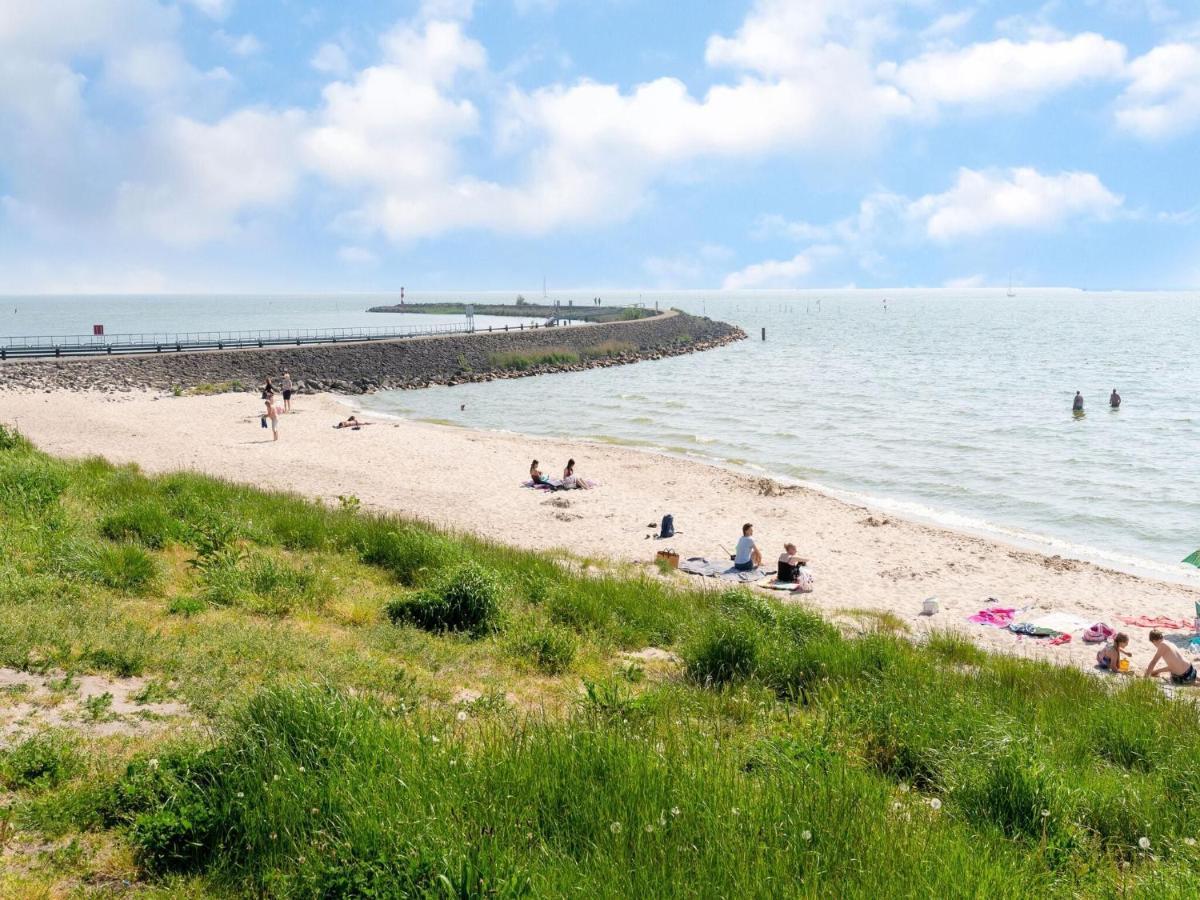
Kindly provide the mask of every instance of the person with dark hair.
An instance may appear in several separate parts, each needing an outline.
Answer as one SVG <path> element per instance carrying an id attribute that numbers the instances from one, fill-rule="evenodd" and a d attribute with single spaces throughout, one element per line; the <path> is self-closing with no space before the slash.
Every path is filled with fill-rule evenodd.
<path id="1" fill-rule="evenodd" d="M 276 391 L 269 375 L 266 379 L 265 383 L 261 390 L 261 399 L 266 400 L 273 399 Z"/>
<path id="2" fill-rule="evenodd" d="M 1082 396 L 1081 392 L 1077 391 L 1073 401 L 1073 412 L 1083 412 L 1084 408 L 1084 399 Z"/>
<path id="3" fill-rule="evenodd" d="M 588 489 L 592 486 L 587 480 L 575 475 L 575 459 L 569 459 L 563 473 L 562 486 L 563 489 Z"/>
<path id="4" fill-rule="evenodd" d="M 530 480 L 534 486 L 541 484 L 548 483 L 548 478 L 540 472 L 538 460 L 534 459 L 531 464 L 529 470 Z"/>
<path id="5" fill-rule="evenodd" d="M 1111 409 L 1117 409 L 1121 406 L 1122 398 L 1114 387 L 1109 399 Z"/>
<path id="6" fill-rule="evenodd" d="M 744 571 L 750 571 L 760 566 L 762 562 L 762 554 L 753 537 L 753 524 L 745 523 L 742 528 L 742 536 L 737 543 L 733 561 L 735 570 Z"/>

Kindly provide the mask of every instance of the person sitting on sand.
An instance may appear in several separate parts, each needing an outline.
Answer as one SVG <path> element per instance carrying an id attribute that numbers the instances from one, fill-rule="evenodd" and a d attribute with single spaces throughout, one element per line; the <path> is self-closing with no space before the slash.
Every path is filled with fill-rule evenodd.
<path id="1" fill-rule="evenodd" d="M 531 483 L 535 486 L 549 483 L 549 479 L 540 471 L 539 465 L 539 461 L 535 459 L 531 463 L 529 472 Z"/>
<path id="2" fill-rule="evenodd" d="M 591 486 L 587 480 L 575 475 L 574 469 L 575 465 L 575 461 L 572 457 L 568 462 L 563 472 L 562 489 L 589 489 Z"/>
<path id="3" fill-rule="evenodd" d="M 798 556 L 796 545 L 792 543 L 786 543 L 784 552 L 780 556 L 777 562 L 777 572 L 776 581 L 783 584 L 789 584 L 797 581 L 801 569 L 808 561 Z"/>
<path id="4" fill-rule="evenodd" d="M 1122 672 L 1121 663 L 1122 657 L 1129 657 L 1130 653 L 1124 649 L 1128 645 L 1129 639 L 1127 634 L 1120 632 L 1113 637 L 1112 641 L 1097 653 L 1097 662 L 1100 669 L 1115 672 Z"/>
<path id="5" fill-rule="evenodd" d="M 1146 677 L 1154 677 L 1168 672 L 1172 683 L 1178 685 L 1190 685 L 1196 683 L 1197 671 L 1194 665 L 1185 660 L 1176 647 L 1166 642 L 1161 631 L 1154 629 L 1149 632 L 1149 640 L 1157 649 L 1144 673 Z M 1161 659 L 1162 664 L 1156 667 Z"/>
<path id="6" fill-rule="evenodd" d="M 758 547 L 753 537 L 753 526 L 750 522 L 742 526 L 742 535 L 737 544 L 733 560 L 735 569 L 739 571 L 750 571 L 760 566 L 762 561 L 761 551 Z"/>

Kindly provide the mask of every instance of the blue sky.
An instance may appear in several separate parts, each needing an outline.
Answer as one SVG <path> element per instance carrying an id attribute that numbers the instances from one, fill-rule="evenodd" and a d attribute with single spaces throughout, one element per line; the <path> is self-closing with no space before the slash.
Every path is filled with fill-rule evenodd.
<path id="1" fill-rule="evenodd" d="M 1200 10 L 1192 0 L 753 0 L 746 2 L 635 0 L 429 0 L 418 2 L 266 0 L 44 0 L 0 5 L 0 292 L 306 291 L 535 288 L 544 275 L 554 288 L 718 288 L 968 286 L 1006 283 L 1142 289 L 1200 287 Z"/>

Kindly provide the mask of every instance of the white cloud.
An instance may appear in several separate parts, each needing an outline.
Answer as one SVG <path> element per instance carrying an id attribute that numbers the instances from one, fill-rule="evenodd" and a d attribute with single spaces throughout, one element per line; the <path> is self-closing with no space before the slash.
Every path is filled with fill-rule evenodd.
<path id="1" fill-rule="evenodd" d="M 337 254 L 339 259 L 347 264 L 356 265 L 372 265 L 378 261 L 377 255 L 368 249 L 358 246 L 347 245 L 339 248 Z"/>
<path id="2" fill-rule="evenodd" d="M 1073 218 L 1109 219 L 1119 210 L 1124 200 L 1106 188 L 1095 174 L 1082 172 L 1068 172 L 1046 176 L 1031 168 L 978 171 L 964 168 L 959 170 L 955 184 L 945 193 L 925 195 L 907 206 L 906 217 L 919 223 L 928 237 L 938 241 L 948 241 L 1000 229 L 1052 230 Z"/>
<path id="3" fill-rule="evenodd" d="M 900 64 L 884 63 L 879 68 L 880 76 L 892 82 L 912 98 L 921 112 L 932 113 L 942 106 L 975 106 L 990 110 L 996 105 L 1021 105 L 1034 103 L 1050 94 L 1092 81 L 1119 78 L 1124 71 L 1125 47 L 1092 32 L 1061 40 L 1031 40 L 1021 43 L 1005 39 L 970 45 L 961 49 L 932 51 Z"/>
<path id="4" fill-rule="evenodd" d="M 837 256 L 842 252 L 840 248 L 828 245 L 815 245 L 789 259 L 783 260 L 769 260 L 753 264 L 727 275 L 722 284 L 723 290 L 740 290 L 766 288 L 784 288 L 801 286 L 821 260 Z"/>
<path id="5" fill-rule="evenodd" d="M 295 151 L 305 118 L 297 111 L 278 112 L 242 109 L 211 125 L 182 116 L 175 117 L 154 137 L 153 157 L 159 170 L 140 179 L 124 181 L 117 192 L 117 221 L 126 228 L 151 235 L 169 244 L 190 245 L 231 236 L 243 224 L 245 214 L 281 204 L 291 196 L 301 172 Z"/>
<path id="6" fill-rule="evenodd" d="M 215 19 L 223 19 L 228 16 L 234 4 L 234 0 L 184 0 L 189 4 L 204 14 Z"/>
<path id="7" fill-rule="evenodd" d="M 1200 125 L 1200 45 L 1178 43 L 1159 46 L 1133 61 L 1129 67 L 1130 84 L 1117 101 L 1116 119 L 1119 126 L 1139 137 L 1151 140 L 1167 139 L 1188 132 Z"/>
<path id="8" fill-rule="evenodd" d="M 339 77 L 345 76 L 350 71 L 350 64 L 344 49 L 337 43 L 329 42 L 321 45 L 311 59 L 310 64 L 316 71 Z"/>
<path id="9" fill-rule="evenodd" d="M 249 33 L 238 35 L 228 33 L 223 30 L 218 30 L 214 35 L 217 41 L 223 45 L 227 50 L 236 56 L 245 58 L 259 53 L 263 50 L 263 46 L 256 36 Z"/>

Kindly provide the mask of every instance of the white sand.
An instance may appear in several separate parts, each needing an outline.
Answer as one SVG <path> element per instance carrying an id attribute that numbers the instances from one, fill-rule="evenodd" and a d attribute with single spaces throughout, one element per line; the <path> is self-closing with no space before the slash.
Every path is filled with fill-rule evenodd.
<path id="1" fill-rule="evenodd" d="M 830 613 L 850 607 L 892 611 L 917 633 L 932 628 L 960 630 L 991 649 L 1091 667 L 1096 648 L 1078 639 L 1059 647 L 966 623 L 967 616 L 999 599 L 1000 605 L 1028 609 L 1022 620 L 1061 611 L 1129 632 L 1135 670 L 1145 666 L 1152 652 L 1143 628 L 1121 626 L 1118 615 L 1163 615 L 1191 621 L 1200 591 L 1102 569 L 1090 564 L 1045 556 L 971 536 L 902 520 L 802 488 L 787 488 L 706 465 L 606 445 L 535 438 L 384 419 L 357 432 L 330 427 L 347 414 L 346 406 L 331 396 L 299 396 L 296 414 L 282 417 L 279 442 L 259 427 L 260 402 L 251 395 L 175 398 L 141 394 L 0 393 L 0 421 L 15 422 L 41 449 L 64 456 L 100 455 L 117 462 L 136 462 L 151 473 L 189 468 L 269 488 L 291 490 L 330 501 L 343 493 L 359 496 L 365 508 L 393 511 L 529 548 L 563 547 L 583 556 L 648 562 L 664 544 L 647 538 L 664 512 L 674 514 L 679 534 L 667 543 L 683 556 L 717 556 L 737 541 L 743 521 L 753 522 L 766 559 L 774 561 L 785 539 L 794 541 L 809 559 L 817 590 L 804 600 Z M 580 475 L 602 482 L 598 490 L 549 493 L 519 488 L 534 457 L 554 476 L 573 455 Z M 918 615 L 923 598 L 937 596 L 942 610 L 932 618 Z"/>

